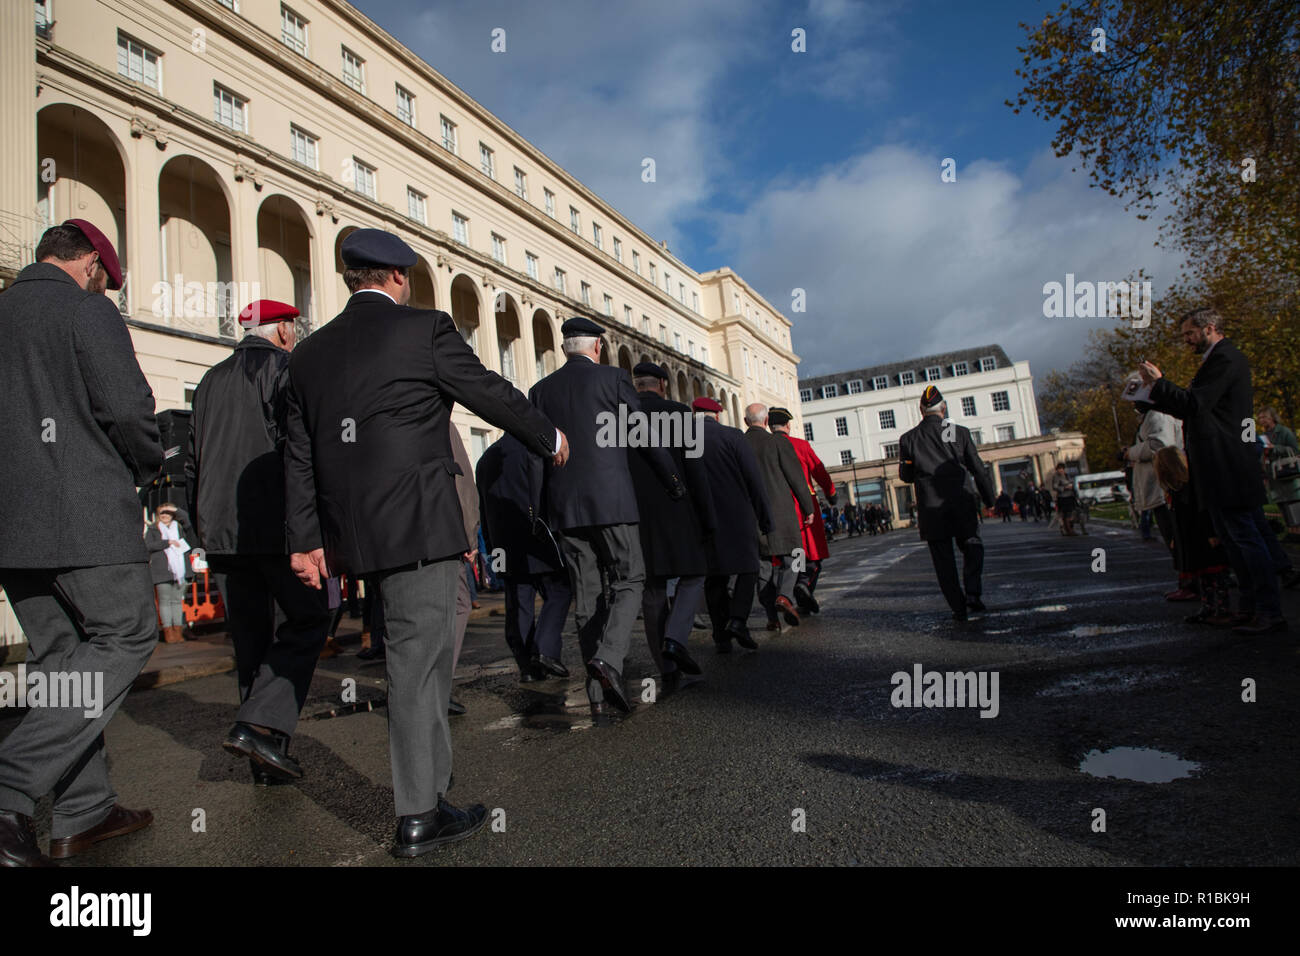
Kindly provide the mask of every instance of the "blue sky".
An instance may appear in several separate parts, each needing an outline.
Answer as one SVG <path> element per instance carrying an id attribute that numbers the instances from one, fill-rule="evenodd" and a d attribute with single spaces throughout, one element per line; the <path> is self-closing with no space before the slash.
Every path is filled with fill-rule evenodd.
<path id="1" fill-rule="evenodd" d="M 1038 22 L 1054 5 L 1028 0 L 911 3 L 839 0 L 656 0 L 655 4 L 592 2 L 498 3 L 491 0 L 356 0 L 358 7 L 697 270 L 731 265 L 794 321 L 794 346 L 806 376 L 993 342 L 1030 363 L 1036 377 L 1079 358 L 1089 330 L 1118 320 L 1043 318 L 1043 283 L 1075 276 L 1115 282 L 1146 268 L 1158 295 L 1175 277 L 1178 260 L 1153 246 L 1158 222 L 1138 220 L 1051 152 L 1052 125 L 1003 105 L 1018 92 L 1020 21 Z M 957 183 L 941 183 L 940 162 L 948 156 L 957 162 Z M 641 159 L 655 157 L 657 182 L 641 182 Z M 506 30 L 506 53 L 490 51 L 491 30 Z M 807 312 L 791 313 L 794 288 L 806 290 Z M 807 53 L 790 50 L 795 27 L 806 31 Z"/>

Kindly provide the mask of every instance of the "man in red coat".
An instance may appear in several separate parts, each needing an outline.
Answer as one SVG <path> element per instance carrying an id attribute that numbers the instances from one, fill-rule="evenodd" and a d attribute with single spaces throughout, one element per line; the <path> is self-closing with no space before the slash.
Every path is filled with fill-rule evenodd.
<path id="1" fill-rule="evenodd" d="M 819 612 L 819 605 L 813 595 L 820 572 L 823 559 L 829 555 L 825 525 L 820 511 L 815 509 L 813 522 L 802 526 L 802 546 L 806 563 L 804 569 L 799 572 L 794 591 L 796 601 L 801 611 Z M 820 485 L 832 506 L 836 503 L 835 487 L 822 462 L 808 441 L 789 434 L 789 424 L 792 418 L 788 410 L 781 408 L 770 408 L 768 419 L 769 428 L 774 434 L 783 435 L 790 441 L 801 464 L 810 494 L 816 499 L 814 483 Z"/>

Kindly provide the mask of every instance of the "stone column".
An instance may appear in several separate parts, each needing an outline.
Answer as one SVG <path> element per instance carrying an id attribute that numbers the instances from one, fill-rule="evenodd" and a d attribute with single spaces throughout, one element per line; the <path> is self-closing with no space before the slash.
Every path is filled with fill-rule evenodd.
<path id="1" fill-rule="evenodd" d="M 37 214 L 37 184 L 39 172 L 37 152 L 37 110 L 40 104 L 36 96 L 35 40 L 33 6 L 29 1 L 0 3 L 0 115 L 3 119 L 5 134 L 0 140 L 0 243 L 13 249 L 15 260 L 0 262 L 0 266 L 17 272 L 32 262 L 40 227 Z"/>

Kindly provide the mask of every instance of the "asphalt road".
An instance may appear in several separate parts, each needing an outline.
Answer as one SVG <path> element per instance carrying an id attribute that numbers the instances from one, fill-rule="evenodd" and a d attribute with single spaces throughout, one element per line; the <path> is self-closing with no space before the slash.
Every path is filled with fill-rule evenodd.
<path id="1" fill-rule="evenodd" d="M 147 831 L 106 844 L 66 865 L 836 864 L 1293 865 L 1300 861 L 1300 813 L 1297 808 L 1297 681 L 1300 593 L 1285 594 L 1292 634 L 1243 641 L 1181 622 L 1194 607 L 1162 600 L 1174 577 L 1161 545 L 1141 543 L 1130 529 L 1094 523 L 1090 537 L 1071 538 L 1019 522 L 985 525 L 987 615 L 956 626 L 937 591 L 927 552 L 911 530 L 834 542 L 820 591 L 823 612 L 778 635 L 767 635 L 755 614 L 761 650 L 716 656 L 705 632 L 695 631 L 693 643 L 705 680 L 657 703 L 642 703 L 614 728 L 591 728 L 580 680 L 517 686 L 496 617 L 472 622 L 456 693 L 470 713 L 454 721 L 456 804 L 481 802 L 494 811 L 498 828 L 414 861 L 395 862 L 386 852 L 394 827 L 381 666 L 356 660 L 355 650 L 321 663 L 293 750 L 308 774 L 298 785 L 255 790 L 245 767 L 218 746 L 234 713 L 234 675 L 219 675 L 132 694 L 107 732 L 113 776 L 124 805 L 152 807 L 158 821 Z M 894 707 L 892 674 L 922 670 L 998 672 L 998 715 L 984 719 L 974 707 Z M 1198 764 L 1192 775 L 1163 784 L 1095 777 L 1078 769 L 1087 752 L 1117 747 L 1154 748 Z M 653 672 L 639 634 L 625 674 L 634 693 Z M 340 707 L 340 690 L 346 677 L 357 679 L 361 709 Z M 565 661 L 576 675 L 582 669 L 575 641 L 566 639 Z M 1093 571 L 1095 548 L 1105 548 L 1106 572 Z M 1256 682 L 1256 702 L 1241 700 L 1246 678 Z M 1097 831 L 1095 810 L 1105 810 L 1105 831 Z M 48 802 L 41 809 L 42 840 L 48 826 Z"/>

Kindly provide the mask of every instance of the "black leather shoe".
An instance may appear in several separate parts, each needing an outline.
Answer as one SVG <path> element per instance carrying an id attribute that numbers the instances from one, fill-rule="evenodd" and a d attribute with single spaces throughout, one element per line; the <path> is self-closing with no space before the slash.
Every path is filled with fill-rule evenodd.
<path id="1" fill-rule="evenodd" d="M 0 811 L 0 867 L 56 867 L 54 861 L 41 852 L 37 841 L 34 823 L 31 817 L 11 811 Z"/>
<path id="2" fill-rule="evenodd" d="M 483 805 L 475 805 L 462 810 L 453 806 L 440 796 L 436 809 L 421 814 L 405 816 L 399 819 L 392 855 L 399 858 L 413 858 L 428 852 L 440 846 L 463 840 L 478 831 L 486 823 L 487 811 Z"/>
<path id="3" fill-rule="evenodd" d="M 663 643 L 662 654 L 665 659 L 669 660 L 676 664 L 680 670 L 688 674 L 697 675 L 701 673 L 699 665 L 692 659 L 684 646 L 678 642 L 667 638 Z"/>
<path id="4" fill-rule="evenodd" d="M 467 708 L 462 704 L 453 698 L 449 698 L 448 711 L 448 716 L 464 716 L 467 712 Z"/>
<path id="5" fill-rule="evenodd" d="M 720 633 L 716 632 L 712 635 L 717 654 L 730 654 L 732 651 L 731 640 L 731 636 L 725 632 Z"/>
<path id="6" fill-rule="evenodd" d="M 968 611 L 979 613 L 986 612 L 987 608 L 982 601 L 979 596 L 968 596 L 966 598 Z"/>
<path id="7" fill-rule="evenodd" d="M 53 859 L 64 859 L 84 853 L 97 843 L 134 832 L 151 825 L 154 818 L 150 810 L 130 810 L 116 803 L 106 818 L 97 825 L 74 836 L 54 839 L 51 840 L 49 856 Z"/>
<path id="8" fill-rule="evenodd" d="M 592 658 L 586 665 L 588 674 L 600 683 L 607 699 L 619 710 L 624 713 L 630 713 L 630 707 L 623 691 L 621 674 L 609 664 L 597 658 Z"/>
<path id="9" fill-rule="evenodd" d="M 285 780 L 300 780 L 304 773 L 299 764 L 282 749 L 279 741 L 275 736 L 258 732 L 246 723 L 237 722 L 222 745 L 224 749 L 233 754 L 250 758 L 270 774 Z"/>
<path id="10" fill-rule="evenodd" d="M 567 678 L 571 675 L 569 671 L 562 662 L 544 655 L 538 655 L 534 660 L 537 665 L 545 672 L 549 673 L 549 675 L 561 678 Z"/>
<path id="11" fill-rule="evenodd" d="M 737 642 L 739 646 L 748 650 L 758 650 L 758 644 L 750 634 L 746 625 L 738 619 L 734 618 L 726 624 L 726 634 Z"/>
<path id="12" fill-rule="evenodd" d="M 526 684 L 546 680 L 550 675 L 535 661 L 531 661 L 520 668 L 519 684 Z"/>
<path id="13" fill-rule="evenodd" d="M 357 652 L 357 658 L 364 661 L 377 660 L 386 658 L 386 649 L 384 643 L 380 642 Z"/>
<path id="14" fill-rule="evenodd" d="M 608 707 L 602 702 L 594 702 L 590 704 L 591 719 L 594 727 L 611 727 L 614 723 L 614 719 L 610 713 Z"/>
<path id="15" fill-rule="evenodd" d="M 819 604 L 811 592 L 804 585 L 796 585 L 794 592 L 796 601 L 800 610 L 804 610 L 816 614 L 820 612 L 820 608 Z"/>

